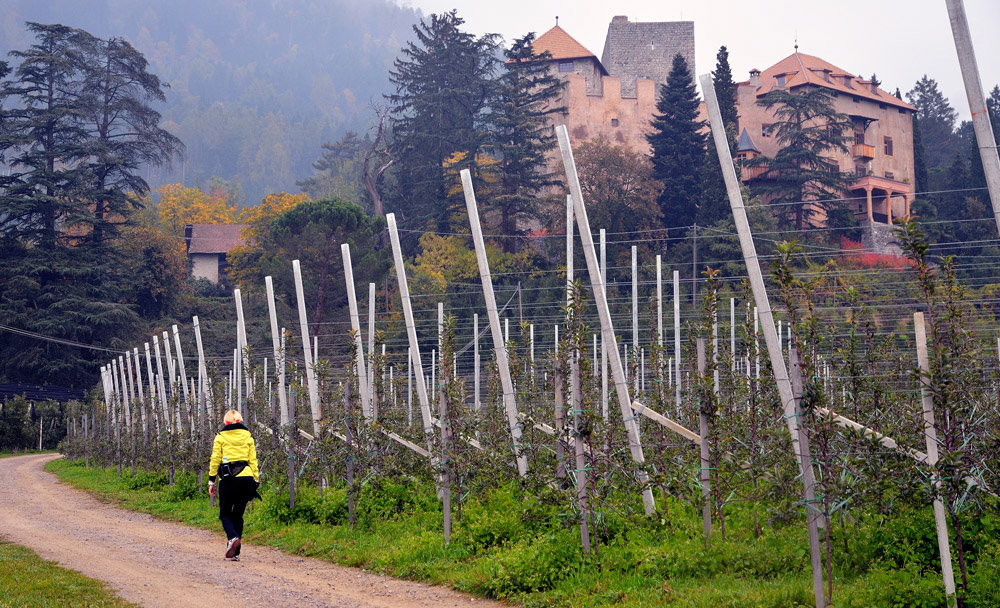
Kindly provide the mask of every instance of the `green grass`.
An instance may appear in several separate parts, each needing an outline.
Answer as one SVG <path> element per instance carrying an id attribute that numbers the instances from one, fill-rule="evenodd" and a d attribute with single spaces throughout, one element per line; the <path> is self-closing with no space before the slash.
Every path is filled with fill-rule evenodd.
<path id="1" fill-rule="evenodd" d="M 22 607 L 39 608 L 61 608 L 67 606 L 92 607 L 131 607 L 136 605 L 121 600 L 101 582 L 86 577 L 76 572 L 60 567 L 54 562 L 44 560 L 28 548 L 0 541 L 0 608 L 18 608 Z"/>
<path id="2" fill-rule="evenodd" d="M 804 525 L 794 524 L 765 529 L 762 538 L 754 538 L 750 512 L 736 512 L 728 519 L 729 537 L 706 549 L 701 537 L 699 513 L 679 503 L 670 505 L 670 517 L 655 521 L 638 516 L 627 519 L 610 513 L 602 522 L 599 555 L 584 559 L 579 549 L 578 526 L 572 523 L 558 494 L 520 495 L 514 488 L 501 488 L 466 504 L 461 523 L 455 523 L 451 545 L 444 546 L 440 508 L 431 488 L 384 483 L 365 486 L 359 499 L 357 528 L 346 525 L 346 491 L 336 486 L 321 496 L 314 488 L 302 487 L 294 513 L 288 511 L 287 498 L 265 492 L 265 502 L 255 502 L 247 517 L 247 540 L 303 555 L 399 577 L 450 586 L 466 592 L 528 606 L 596 607 L 600 606 L 706 608 L 790 608 L 813 605 Z M 929 507 L 894 521 L 875 519 L 854 523 L 846 550 L 839 525 L 835 527 L 835 607 L 943 607 L 943 587 L 938 571 L 932 519 Z M 66 482 L 127 508 L 214 531 L 222 535 L 216 513 L 190 474 L 179 475 L 177 484 L 170 489 L 163 474 L 142 473 L 119 480 L 113 470 L 97 471 L 61 459 L 46 466 Z M 969 523 L 967 545 L 976 559 L 971 565 L 969 608 L 994 608 L 1000 604 L 1000 519 L 994 513 Z"/>

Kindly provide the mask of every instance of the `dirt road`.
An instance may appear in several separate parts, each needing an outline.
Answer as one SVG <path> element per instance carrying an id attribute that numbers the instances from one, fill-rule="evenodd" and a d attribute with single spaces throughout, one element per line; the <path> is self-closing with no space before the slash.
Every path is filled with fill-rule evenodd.
<path id="1" fill-rule="evenodd" d="M 270 548 L 245 544 L 243 562 L 228 562 L 220 556 L 225 536 L 172 523 L 106 505 L 87 494 L 60 483 L 42 467 L 58 455 L 48 454 L 0 458 L 0 537 L 31 548 L 43 557 L 111 585 L 124 599 L 147 607 L 295 607 L 380 608 L 500 606 L 446 589 L 389 578 L 312 559 L 292 556 Z"/>

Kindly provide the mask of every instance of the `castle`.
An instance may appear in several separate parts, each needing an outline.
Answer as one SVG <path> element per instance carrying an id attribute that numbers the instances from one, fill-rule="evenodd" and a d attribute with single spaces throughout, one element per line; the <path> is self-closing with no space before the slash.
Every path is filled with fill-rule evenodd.
<path id="1" fill-rule="evenodd" d="M 610 24 L 601 60 L 559 26 L 555 26 L 534 41 L 533 50 L 537 55 L 547 51 L 552 56 L 548 61 L 550 72 L 567 83 L 557 104 L 567 108 L 567 113 L 554 119 L 554 125 L 565 124 L 573 142 L 601 138 L 645 154 L 652 152 L 646 138 L 656 106 L 658 85 L 665 84 L 675 55 L 681 53 L 694 74 L 694 25 L 692 21 L 669 22 L 630 22 L 627 16 L 615 16 Z"/>

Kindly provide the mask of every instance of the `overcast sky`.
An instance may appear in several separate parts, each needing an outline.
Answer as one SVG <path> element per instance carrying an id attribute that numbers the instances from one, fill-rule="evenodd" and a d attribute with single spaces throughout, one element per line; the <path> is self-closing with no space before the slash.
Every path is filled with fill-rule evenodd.
<path id="1" fill-rule="evenodd" d="M 904 95 L 924 73 L 935 79 L 962 119 L 968 119 L 969 111 L 944 0 L 841 0 L 837 2 L 819 2 L 815 0 L 603 0 L 505 0 L 497 3 L 479 0 L 399 0 L 429 14 L 457 8 L 469 31 L 476 33 L 497 32 L 509 41 L 532 30 L 541 35 L 555 24 L 556 15 L 565 30 L 600 58 L 611 17 L 626 14 L 631 21 L 661 21 L 690 20 L 695 22 L 696 72 L 700 75 L 714 68 L 716 51 L 722 44 L 728 47 L 735 81 L 747 79 L 750 68 L 765 69 L 793 52 L 797 37 L 800 52 L 818 56 L 847 71 L 868 78 L 874 71 L 890 93 L 898 86 Z M 1000 79 L 1000 0 L 965 0 L 982 81 L 987 94 Z"/>

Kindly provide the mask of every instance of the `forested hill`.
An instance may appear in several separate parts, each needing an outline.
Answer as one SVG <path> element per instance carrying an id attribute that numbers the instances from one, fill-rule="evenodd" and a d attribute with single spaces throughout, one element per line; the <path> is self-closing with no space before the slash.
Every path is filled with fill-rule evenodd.
<path id="1" fill-rule="evenodd" d="M 96 36 L 123 36 L 147 57 L 154 73 L 170 85 L 162 112 L 166 127 L 187 144 L 187 158 L 172 170 L 149 174 L 151 186 L 180 181 L 190 185 L 205 183 L 213 176 L 238 181 L 250 205 L 268 191 L 298 191 L 295 182 L 312 174 L 311 163 L 318 157 L 321 142 L 338 139 L 347 128 L 363 132 L 370 118 L 369 104 L 389 89 L 387 71 L 420 15 L 415 10 L 398 6 L 391 0 L 276 0 L 266 1 L 224 0 L 6 0 L 0 16 L 0 52 L 26 48 L 31 43 L 24 22 L 58 23 L 86 30 Z"/>

